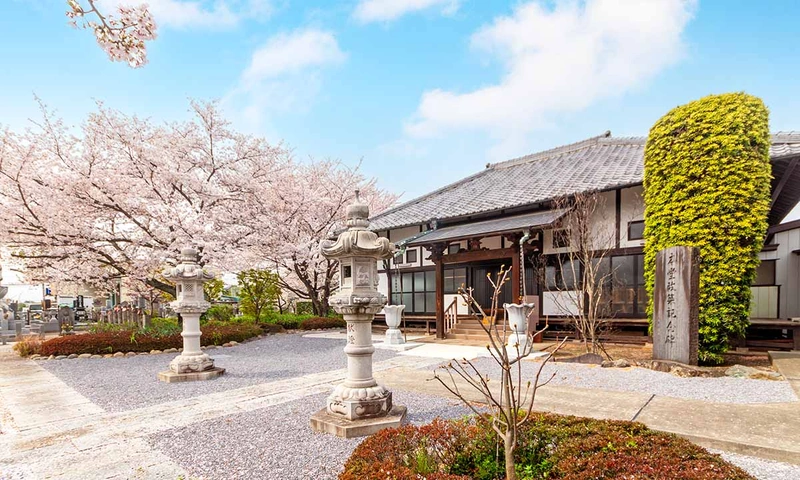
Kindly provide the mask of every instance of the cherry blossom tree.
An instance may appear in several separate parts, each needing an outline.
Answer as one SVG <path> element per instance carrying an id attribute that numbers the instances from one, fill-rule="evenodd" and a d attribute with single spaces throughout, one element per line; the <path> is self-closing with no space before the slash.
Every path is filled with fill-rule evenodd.
<path id="1" fill-rule="evenodd" d="M 122 277 L 137 279 L 171 294 L 173 287 L 158 280 L 155 274 L 167 258 L 177 258 L 180 248 L 191 243 L 201 250 L 204 262 L 225 270 L 235 263 L 236 251 L 266 234 L 272 223 L 261 217 L 262 222 L 251 222 L 253 199 L 258 197 L 259 213 L 267 212 L 277 187 L 283 184 L 282 176 L 291 174 L 291 158 L 285 147 L 269 145 L 265 140 L 233 132 L 214 104 L 191 103 L 192 120 L 158 126 L 148 119 L 128 116 L 102 106 L 83 123 L 78 136 L 43 106 L 41 120 L 21 134 L 5 130 L 0 135 L 0 215 L 6 227 L 0 234 L 0 239 L 37 279 L 77 279 L 103 284 Z"/>
<path id="2" fill-rule="evenodd" d="M 360 172 L 359 166 L 351 168 L 336 160 L 320 160 L 297 165 L 288 179 L 289 183 L 275 192 L 276 199 L 260 208 L 271 208 L 275 225 L 263 243 L 254 246 L 253 254 L 268 261 L 266 265 L 278 271 L 281 290 L 292 293 L 302 300 L 310 301 L 315 315 L 325 316 L 330 312 L 329 298 L 338 286 L 337 264 L 321 256 L 319 249 L 321 241 L 336 234 L 344 225 L 346 207 L 354 201 L 356 189 L 360 191 L 361 198 L 369 204 L 373 215 L 395 204 L 397 197 L 377 187 L 375 179 L 367 179 Z"/>
<path id="3" fill-rule="evenodd" d="M 159 273 L 166 259 L 178 257 L 181 248 L 191 244 L 200 250 L 203 263 L 221 271 L 236 272 L 255 268 L 270 269 L 279 275 L 281 289 L 311 301 L 318 316 L 328 314 L 328 298 L 338 285 L 334 264 L 319 255 L 319 243 L 343 224 L 345 209 L 359 188 L 375 214 L 394 203 L 395 197 L 377 188 L 374 180 L 367 180 L 359 171 L 332 160 L 296 162 L 282 145 L 269 145 L 264 139 L 235 132 L 213 103 L 191 103 L 192 120 L 162 125 L 99 106 L 75 133 L 42 105 L 42 119 L 22 133 L 0 130 L 0 218 L 6 227 L 0 231 L 0 240 L 25 267 L 30 281 L 83 281 L 110 288 L 121 280 L 138 281 L 174 296 L 174 287 L 160 280 Z"/>
<path id="4" fill-rule="evenodd" d="M 145 3 L 135 6 L 118 5 L 116 14 L 103 14 L 97 6 L 97 0 L 87 0 L 85 5 L 79 0 L 67 0 L 68 8 L 66 14 L 74 28 L 92 29 L 98 44 L 108 55 L 111 60 L 126 62 L 133 68 L 141 67 L 147 63 L 146 41 L 154 40 L 157 36 L 157 26 Z"/>

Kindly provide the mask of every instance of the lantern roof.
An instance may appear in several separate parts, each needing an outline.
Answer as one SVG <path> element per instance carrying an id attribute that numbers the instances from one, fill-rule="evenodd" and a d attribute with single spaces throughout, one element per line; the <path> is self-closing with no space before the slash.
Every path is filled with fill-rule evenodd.
<path id="1" fill-rule="evenodd" d="M 173 267 L 166 269 L 164 273 L 164 277 L 169 280 L 175 282 L 186 280 L 206 281 L 214 278 L 214 276 L 203 270 L 199 263 L 199 256 L 197 251 L 192 248 L 185 248 L 181 250 L 180 262 Z"/>
<path id="2" fill-rule="evenodd" d="M 365 256 L 377 259 L 386 259 L 393 256 L 396 247 L 387 238 L 381 237 L 369 230 L 369 206 L 360 199 L 359 191 L 357 190 L 354 202 L 347 207 L 347 230 L 341 232 L 336 240 L 326 240 L 321 243 L 321 252 L 324 257 L 335 259 L 352 256 Z"/>

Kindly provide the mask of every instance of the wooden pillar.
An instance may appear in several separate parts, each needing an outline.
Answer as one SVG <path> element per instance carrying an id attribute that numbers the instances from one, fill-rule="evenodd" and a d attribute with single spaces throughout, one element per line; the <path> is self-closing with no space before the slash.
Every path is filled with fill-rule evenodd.
<path id="1" fill-rule="evenodd" d="M 522 303 L 522 287 L 521 283 L 523 278 L 522 269 L 524 266 L 521 261 L 520 254 L 520 241 L 523 235 L 519 234 L 509 234 L 504 238 L 512 244 L 511 249 L 513 253 L 512 256 L 511 269 L 512 303 Z"/>
<path id="2" fill-rule="evenodd" d="M 446 244 L 435 244 L 429 247 L 431 253 L 430 260 L 434 261 L 435 267 L 436 323 L 436 339 L 445 339 L 444 322 L 444 264 L 442 260 L 443 254 L 446 248 Z"/>

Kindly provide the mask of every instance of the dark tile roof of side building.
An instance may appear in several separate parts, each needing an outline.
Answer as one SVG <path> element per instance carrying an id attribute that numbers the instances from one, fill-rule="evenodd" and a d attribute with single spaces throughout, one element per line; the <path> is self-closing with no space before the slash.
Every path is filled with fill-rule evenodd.
<path id="1" fill-rule="evenodd" d="M 646 137 L 612 137 L 609 131 L 603 135 L 503 162 L 490 164 L 482 171 L 381 213 L 372 218 L 370 228 L 375 231 L 427 223 L 433 219 L 443 221 L 543 203 L 555 198 L 580 192 L 610 189 L 641 184 L 643 180 L 643 160 Z M 770 151 L 776 176 L 789 169 L 789 162 L 775 162 L 779 160 L 800 155 L 800 132 L 780 132 L 773 135 L 773 144 Z M 796 198 L 786 212 L 775 212 L 782 217 L 797 203 Z M 796 168 L 795 174 L 800 176 L 800 168 Z"/>

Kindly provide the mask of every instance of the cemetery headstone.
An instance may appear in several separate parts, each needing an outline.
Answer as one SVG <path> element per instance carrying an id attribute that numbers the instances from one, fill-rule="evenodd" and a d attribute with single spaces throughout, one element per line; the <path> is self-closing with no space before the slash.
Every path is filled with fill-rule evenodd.
<path id="1" fill-rule="evenodd" d="M 657 252 L 654 297 L 653 326 L 653 359 L 675 361 L 691 365 L 698 365 L 698 335 L 699 275 L 699 252 L 695 247 L 675 246 Z"/>

